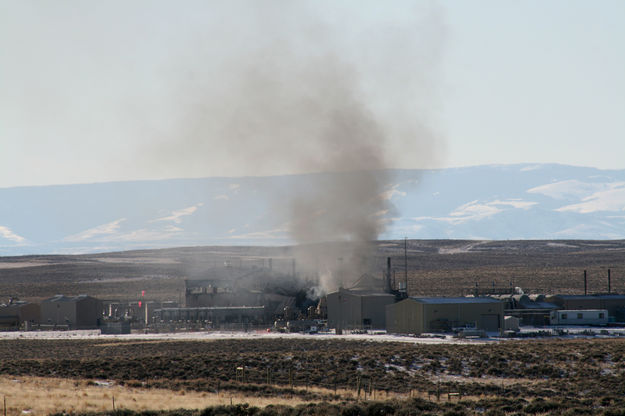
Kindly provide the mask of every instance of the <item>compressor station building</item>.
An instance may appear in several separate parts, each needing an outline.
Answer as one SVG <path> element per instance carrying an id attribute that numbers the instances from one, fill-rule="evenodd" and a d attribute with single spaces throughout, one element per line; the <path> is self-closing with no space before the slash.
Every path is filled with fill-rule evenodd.
<path id="1" fill-rule="evenodd" d="M 328 326 L 339 329 L 386 329 L 386 317 L 385 310 L 386 306 L 395 302 L 395 296 L 391 294 L 378 292 L 367 290 L 350 290 L 341 288 L 336 292 L 327 295 Z"/>
<path id="2" fill-rule="evenodd" d="M 72 329 L 85 329 L 96 328 L 100 326 L 102 315 L 102 302 L 95 298 L 85 295 L 70 297 L 62 295 L 57 295 L 41 302 L 40 306 L 41 314 L 41 323 L 51 325 L 66 325 Z"/>
<path id="3" fill-rule="evenodd" d="M 398 294 L 390 289 L 389 280 L 390 276 L 387 272 L 386 280 L 376 278 L 365 273 L 358 279 L 350 289 L 340 288 L 336 292 L 330 293 L 326 296 L 327 306 L 328 327 L 336 328 L 338 333 L 345 329 L 351 330 L 374 329 L 386 329 L 386 307 L 396 301 Z"/>
<path id="4" fill-rule="evenodd" d="M 14 301 L 12 300 L 7 304 L 0 305 L 0 328 L 9 328 L 14 329 L 19 328 L 21 324 L 26 322 L 30 324 L 38 324 L 40 320 L 40 308 L 39 304 L 20 301 Z"/>
<path id="5" fill-rule="evenodd" d="M 472 297 L 438 298 L 432 297 L 409 297 L 397 303 L 391 304 L 386 307 L 386 328 L 389 333 L 410 334 L 417 334 L 432 332 L 446 332 L 458 328 L 473 328 L 489 332 L 502 332 L 504 327 L 504 303 L 498 300 L 490 298 Z"/>

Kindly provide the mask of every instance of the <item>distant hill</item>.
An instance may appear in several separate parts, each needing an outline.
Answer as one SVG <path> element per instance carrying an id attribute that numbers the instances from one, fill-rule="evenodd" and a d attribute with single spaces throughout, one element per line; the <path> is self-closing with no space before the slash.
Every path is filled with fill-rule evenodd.
<path id="1" fill-rule="evenodd" d="M 147 248 L 217 244 L 234 245 L 280 245 L 293 243 L 287 231 L 286 205 L 294 193 L 306 191 L 308 185 L 321 174 L 265 177 L 185 179 L 11 188 L 0 189 L 0 255 L 13 255 L 43 253 L 82 253 Z M 380 239 L 399 239 L 405 236 L 416 239 L 625 239 L 625 170 L 609 170 L 549 164 L 520 164 L 484 166 L 435 170 L 392 170 L 384 194 L 397 208 L 384 214 L 389 226 Z"/>

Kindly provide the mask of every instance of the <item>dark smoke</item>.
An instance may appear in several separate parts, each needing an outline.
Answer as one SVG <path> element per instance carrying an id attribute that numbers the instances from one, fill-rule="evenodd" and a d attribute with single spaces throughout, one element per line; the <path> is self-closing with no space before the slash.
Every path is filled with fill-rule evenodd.
<path id="1" fill-rule="evenodd" d="M 387 168 L 408 162 L 419 168 L 436 153 L 435 135 L 426 123 L 434 79 L 432 73 L 438 60 L 441 24 L 436 10 L 413 10 L 408 7 L 392 16 L 373 21 L 357 30 L 349 24 L 351 11 L 343 10 L 345 20 L 322 18 L 320 10 L 313 11 L 299 1 L 249 3 L 230 33 L 215 31 L 200 37 L 192 53 L 179 59 L 189 65 L 182 71 L 185 75 L 172 92 L 172 112 L 178 115 L 174 133 L 157 144 L 159 161 L 166 160 L 162 173 L 183 167 L 202 177 L 207 165 L 219 167 L 223 176 L 234 174 L 271 174 L 325 172 L 306 190 L 286 190 L 287 200 L 276 200 L 275 215 L 288 214 L 289 233 L 296 242 L 312 249 L 303 251 L 297 264 L 322 271 L 324 289 L 331 290 L 342 284 L 347 286 L 367 270 L 366 260 L 373 243 L 384 230 L 395 208 L 385 193 L 393 183 Z M 339 252 L 312 243 L 346 241 L 349 248 Z M 372 19 L 365 13 L 354 19 Z"/>

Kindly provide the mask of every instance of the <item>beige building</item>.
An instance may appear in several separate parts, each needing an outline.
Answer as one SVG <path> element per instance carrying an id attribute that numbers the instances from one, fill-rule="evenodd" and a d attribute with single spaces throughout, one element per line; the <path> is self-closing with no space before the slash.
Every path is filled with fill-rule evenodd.
<path id="1" fill-rule="evenodd" d="M 350 290 L 341 288 L 336 292 L 327 295 L 328 327 L 339 329 L 386 329 L 386 306 L 395 302 L 395 296 L 391 294 L 367 290 Z"/>
<path id="2" fill-rule="evenodd" d="M 504 302 L 490 298 L 470 297 L 448 298 L 421 298 L 411 297 L 386 307 L 386 326 L 389 333 L 417 334 L 433 332 L 446 332 L 451 331 L 455 328 L 468 327 L 479 329 L 489 332 L 502 332 L 504 327 L 503 321 L 504 317 Z"/>

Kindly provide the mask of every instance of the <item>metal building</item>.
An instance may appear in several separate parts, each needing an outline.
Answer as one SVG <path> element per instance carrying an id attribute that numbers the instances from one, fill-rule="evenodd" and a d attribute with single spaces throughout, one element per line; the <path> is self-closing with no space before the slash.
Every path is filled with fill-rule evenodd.
<path id="1" fill-rule="evenodd" d="M 606 309 L 610 317 L 614 317 L 618 321 L 625 321 L 625 295 L 613 294 L 598 294 L 596 295 L 560 295 L 548 296 L 546 300 L 559 306 L 560 309 L 571 310 L 591 310 Z"/>
<path id="2" fill-rule="evenodd" d="M 71 329 L 87 329 L 99 327 L 102 316 L 102 302 L 95 298 L 85 295 L 81 295 L 73 297 L 69 297 L 62 295 L 57 295 L 41 302 L 41 324 L 58 325 L 66 326 Z"/>
<path id="3" fill-rule="evenodd" d="M 395 295 L 376 291 L 352 289 L 350 290 L 341 288 L 336 292 L 327 295 L 328 327 L 338 329 L 386 329 L 386 306 L 395 302 Z"/>
<path id="4" fill-rule="evenodd" d="M 18 329 L 23 323 L 34 324 L 38 324 L 40 320 L 40 307 L 38 304 L 19 301 L 12 301 L 5 305 L 0 305 L 0 327 Z"/>
<path id="5" fill-rule="evenodd" d="M 490 332 L 502 332 L 504 327 L 503 321 L 504 317 L 504 303 L 496 299 L 475 297 L 441 298 L 423 298 L 411 297 L 386 307 L 386 315 L 387 333 L 417 334 L 432 332 L 447 332 L 457 328 L 475 328 Z"/>

